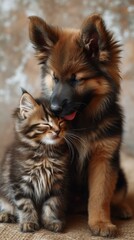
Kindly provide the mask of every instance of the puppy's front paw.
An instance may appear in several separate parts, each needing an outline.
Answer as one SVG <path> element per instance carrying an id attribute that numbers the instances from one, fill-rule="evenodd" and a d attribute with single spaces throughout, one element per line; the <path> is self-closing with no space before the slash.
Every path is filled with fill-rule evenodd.
<path id="1" fill-rule="evenodd" d="M 26 223 L 21 223 L 20 226 L 20 230 L 23 232 L 33 232 L 39 230 L 39 224 L 38 223 L 30 222 L 24 222 Z"/>
<path id="2" fill-rule="evenodd" d="M 107 222 L 109 223 L 105 222 L 95 222 L 97 223 L 89 224 L 89 226 L 91 231 L 93 235 L 97 236 L 108 237 L 114 238 L 116 236 L 117 230 L 116 226 L 111 223 Z"/>

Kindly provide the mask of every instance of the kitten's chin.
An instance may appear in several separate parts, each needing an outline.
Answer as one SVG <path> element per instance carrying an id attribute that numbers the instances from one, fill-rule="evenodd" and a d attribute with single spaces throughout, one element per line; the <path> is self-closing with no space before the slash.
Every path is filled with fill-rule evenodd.
<path id="1" fill-rule="evenodd" d="M 50 138 L 44 138 L 42 139 L 42 143 L 46 144 L 47 145 L 56 145 L 61 143 L 62 141 L 62 139 L 58 137 L 54 139 Z"/>

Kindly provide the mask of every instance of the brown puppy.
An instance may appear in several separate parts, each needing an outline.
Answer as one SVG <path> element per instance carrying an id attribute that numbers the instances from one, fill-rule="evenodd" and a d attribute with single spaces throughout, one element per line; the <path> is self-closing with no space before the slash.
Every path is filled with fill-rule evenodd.
<path id="1" fill-rule="evenodd" d="M 123 218 L 127 218 L 131 216 L 131 211 L 128 206 L 124 203 L 124 198 L 126 194 L 127 187 L 124 175 L 120 167 L 119 158 L 123 129 L 122 125 L 123 119 L 122 111 L 118 103 L 118 97 L 120 89 L 119 59 L 120 47 L 111 34 L 106 28 L 102 18 L 98 15 L 92 15 L 85 20 L 79 30 L 69 29 L 61 29 L 49 25 L 41 19 L 37 17 L 30 17 L 30 21 L 29 30 L 30 38 L 36 50 L 36 54 L 39 62 L 42 66 L 42 94 L 50 99 L 52 111 L 57 115 L 71 121 L 72 124 L 71 137 L 70 141 L 72 141 L 75 148 L 76 157 L 73 162 L 72 170 L 73 172 L 72 176 L 74 185 L 79 190 L 85 191 L 86 182 L 88 185 L 88 191 L 89 195 L 88 204 L 88 220 L 89 226 L 93 234 L 108 237 L 113 237 L 116 232 L 116 226 L 111 223 L 110 208 L 113 202 L 114 207 L 119 206 L 118 211 L 119 217 Z"/>

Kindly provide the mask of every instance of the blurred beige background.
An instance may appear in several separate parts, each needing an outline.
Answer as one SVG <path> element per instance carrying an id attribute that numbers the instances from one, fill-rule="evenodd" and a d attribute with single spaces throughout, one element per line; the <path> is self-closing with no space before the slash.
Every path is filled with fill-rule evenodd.
<path id="1" fill-rule="evenodd" d="M 77 0 L 0 0 L 0 140 L 0 158 L 3 156 L 4 150 L 12 138 L 12 127 L 13 127 L 11 115 L 14 108 L 18 104 L 21 93 L 20 86 L 26 89 L 37 97 L 40 91 L 40 70 L 34 57 L 34 51 L 29 41 L 28 32 L 28 16 L 33 15 L 37 15 L 45 19 L 48 23 L 65 27 L 79 27 L 84 18 L 93 13 L 100 13 L 104 19 L 108 28 L 113 31 L 116 39 L 120 41 L 123 46 L 121 67 L 122 83 L 121 103 L 124 109 L 125 119 L 125 124 L 124 139 L 122 149 L 122 160 L 123 166 L 129 177 L 134 175 L 134 158 L 133 160 L 134 152 L 134 0 Z M 80 239 L 87 239 L 85 238 L 77 238 Z"/>

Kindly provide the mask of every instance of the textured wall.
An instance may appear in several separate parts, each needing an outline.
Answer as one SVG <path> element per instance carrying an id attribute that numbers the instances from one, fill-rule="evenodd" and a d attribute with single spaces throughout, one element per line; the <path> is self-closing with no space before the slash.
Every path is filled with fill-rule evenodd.
<path id="1" fill-rule="evenodd" d="M 95 0 L 86 1 L 88 0 L 37 0 L 0 0 L 0 140 L 1 138 L 0 156 L 2 155 L 5 147 L 10 141 L 12 133 L 12 124 L 11 115 L 12 111 L 17 104 L 21 93 L 20 88 L 21 87 L 25 88 L 32 93 L 36 93 L 40 91 L 40 73 L 39 68 L 34 57 L 34 52 L 28 38 L 28 21 L 27 17 L 31 15 L 37 15 L 44 18 L 48 23 L 68 27 L 79 27 L 83 19 L 90 14 L 96 12 L 102 14 L 107 26 L 114 32 L 116 39 L 120 41 L 123 45 L 122 60 L 121 70 L 123 79 L 122 84 L 122 91 L 121 100 L 125 110 L 126 120 L 123 150 L 128 154 L 134 154 L 134 106 L 134 82 L 133 78 L 134 74 L 134 54 L 133 56 L 134 48 L 134 0 L 113 0 L 109 1 L 99 0 L 93 1 Z"/>

